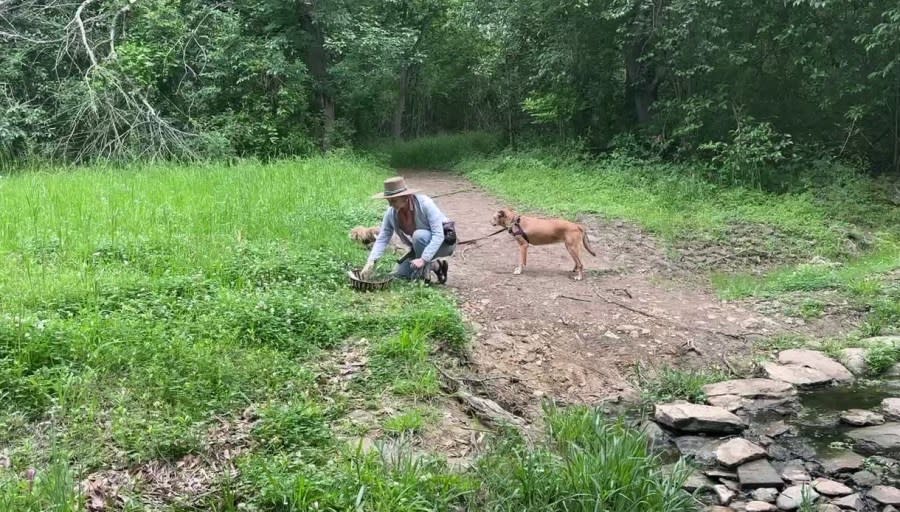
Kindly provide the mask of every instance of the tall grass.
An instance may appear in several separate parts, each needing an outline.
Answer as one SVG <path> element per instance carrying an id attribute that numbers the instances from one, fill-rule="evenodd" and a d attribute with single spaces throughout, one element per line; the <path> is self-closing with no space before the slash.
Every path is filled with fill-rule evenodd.
<path id="1" fill-rule="evenodd" d="M 530 449 L 520 438 L 512 437 L 480 461 L 478 474 L 484 480 L 486 498 L 474 509 L 490 511 L 567 511 L 670 512 L 695 510 L 693 498 L 681 488 L 689 473 L 680 462 L 670 474 L 664 471 L 658 458 L 649 453 L 646 437 L 622 423 L 604 418 L 601 413 L 583 407 L 563 412 L 551 410 L 548 415 L 549 434 L 546 442 Z"/>
<path id="2" fill-rule="evenodd" d="M 482 132 L 470 132 L 458 134 L 451 134 L 419 138 L 406 141 L 397 141 L 393 140 L 383 141 L 372 144 L 370 151 L 376 154 L 390 166 L 398 168 L 446 169 L 466 158 L 489 155 L 499 150 L 500 144 L 500 139 L 498 135 Z"/>
<path id="3" fill-rule="evenodd" d="M 345 286 L 345 270 L 364 261 L 366 253 L 351 243 L 346 234 L 353 225 L 379 220 L 384 205 L 367 199 L 390 171 L 364 159 L 346 156 L 223 167 L 141 166 L 115 170 L 99 168 L 25 173 L 0 179 L 0 256 L 5 262 L 0 272 L 0 452 L 9 456 L 13 476 L 35 467 L 39 478 L 50 478 L 50 446 L 59 445 L 67 454 L 75 478 L 100 468 L 125 467 L 201 453 L 217 417 L 236 418 L 251 404 L 261 412 L 253 441 L 267 454 L 303 450 L 321 453 L 334 443 L 330 425 L 342 414 L 341 404 L 326 398 L 317 382 L 317 362 L 347 338 L 364 336 L 377 342 L 421 325 L 420 343 L 427 348 L 438 342 L 459 349 L 466 339 L 453 303 L 437 291 L 419 286 L 401 286 L 377 296 L 356 294 Z M 41 485 L 27 487 L 0 466 L 0 495 L 10 503 L 24 502 L 45 494 Z M 426 371 L 433 368 L 427 359 L 415 361 Z"/>

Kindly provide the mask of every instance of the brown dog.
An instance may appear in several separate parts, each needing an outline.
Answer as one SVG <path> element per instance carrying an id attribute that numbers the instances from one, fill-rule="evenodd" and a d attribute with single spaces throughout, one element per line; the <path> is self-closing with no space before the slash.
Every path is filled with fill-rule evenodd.
<path id="1" fill-rule="evenodd" d="M 367 248 L 370 248 L 377 238 L 380 232 L 380 226 L 365 227 L 363 226 L 357 226 L 350 230 L 349 236 L 351 240 L 358 242 Z"/>
<path id="2" fill-rule="evenodd" d="M 505 208 L 495 213 L 491 221 L 492 225 L 505 227 L 516 239 L 519 245 L 519 263 L 513 273 L 517 275 L 521 274 L 526 265 L 528 244 L 541 245 L 563 242 L 575 263 L 573 271 L 575 280 L 583 280 L 583 266 L 580 256 L 581 244 L 591 255 L 597 256 L 589 245 L 585 230 L 581 225 L 562 219 L 544 219 L 532 217 L 521 216 L 511 209 Z"/>

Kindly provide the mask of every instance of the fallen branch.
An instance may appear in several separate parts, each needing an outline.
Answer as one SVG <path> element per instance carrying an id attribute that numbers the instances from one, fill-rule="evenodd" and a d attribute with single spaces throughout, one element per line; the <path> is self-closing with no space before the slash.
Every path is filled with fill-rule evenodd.
<path id="1" fill-rule="evenodd" d="M 445 193 L 441 194 L 433 195 L 430 197 L 434 198 L 443 197 L 461 193 L 476 191 L 478 190 L 475 188 L 469 188 L 467 189 L 463 189 Z"/>
<path id="2" fill-rule="evenodd" d="M 494 428 L 511 425 L 521 430 L 527 427 L 527 421 L 507 411 L 493 400 L 476 396 L 469 392 L 463 383 L 440 368 L 437 368 L 443 378 L 441 384 L 442 388 L 451 392 L 467 409 L 471 413 L 484 423 Z"/>
<path id="3" fill-rule="evenodd" d="M 575 297 L 564 295 L 557 295 L 557 298 L 563 298 L 575 301 L 588 302 L 593 302 L 592 300 Z"/>

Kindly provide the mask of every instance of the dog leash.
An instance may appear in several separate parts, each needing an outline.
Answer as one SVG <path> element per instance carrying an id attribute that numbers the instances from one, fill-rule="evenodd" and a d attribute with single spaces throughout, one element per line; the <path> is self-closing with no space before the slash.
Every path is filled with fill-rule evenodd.
<path id="1" fill-rule="evenodd" d="M 457 245 L 464 245 L 471 244 L 478 241 L 483 240 L 496 235 L 507 230 L 507 228 L 502 228 L 490 234 L 479 238 L 468 240 L 458 242 Z"/>

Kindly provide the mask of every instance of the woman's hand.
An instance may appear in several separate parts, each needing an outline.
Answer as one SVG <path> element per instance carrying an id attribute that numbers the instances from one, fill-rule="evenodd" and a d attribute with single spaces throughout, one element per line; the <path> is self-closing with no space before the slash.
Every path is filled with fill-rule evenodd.
<path id="1" fill-rule="evenodd" d="M 411 267 L 417 270 L 422 268 L 425 264 L 425 263 L 424 259 L 420 258 L 419 258 L 412 260 L 410 263 Z"/>
<path id="2" fill-rule="evenodd" d="M 374 269 L 374 262 L 367 262 L 360 272 L 360 276 L 364 279 L 370 278 L 373 273 Z"/>

